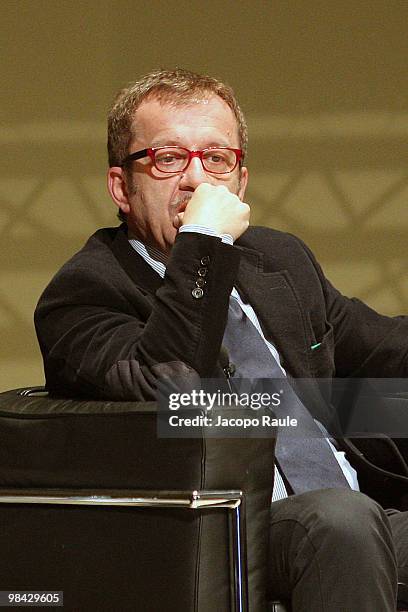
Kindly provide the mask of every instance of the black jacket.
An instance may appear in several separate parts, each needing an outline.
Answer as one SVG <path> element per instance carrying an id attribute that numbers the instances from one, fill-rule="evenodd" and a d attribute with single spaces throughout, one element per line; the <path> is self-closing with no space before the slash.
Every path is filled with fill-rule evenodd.
<path id="1" fill-rule="evenodd" d="M 121 400 L 154 399 L 157 376 L 210 377 L 223 376 L 220 352 L 227 315 L 230 291 L 234 285 L 255 310 L 265 335 L 277 348 L 286 371 L 295 378 L 370 377 L 406 377 L 408 373 L 408 317 L 383 317 L 358 300 L 344 297 L 327 281 L 310 250 L 295 236 L 265 228 L 249 228 L 234 246 L 223 244 L 219 238 L 183 232 L 176 237 L 163 281 L 127 242 L 126 226 L 98 230 L 77 254 L 61 268 L 41 296 L 35 315 L 36 328 L 44 361 L 47 386 L 51 393 L 66 396 Z M 371 466 L 357 448 L 355 456 L 359 474 L 370 473 L 368 492 L 383 486 L 388 476 L 377 470 L 377 479 L 372 480 Z M 200 267 L 206 269 L 203 293 L 193 295 Z M 313 413 L 323 421 L 327 420 L 326 407 L 315 402 Z M 393 483 L 395 491 L 407 490 L 407 480 L 396 479 Z M 383 467 L 384 446 L 374 462 Z"/>
<path id="2" fill-rule="evenodd" d="M 358 300 L 345 298 L 328 282 L 308 248 L 295 236 L 265 228 L 250 228 L 234 246 L 224 244 L 217 238 L 187 233 L 178 235 L 169 260 L 164 282 L 127 242 L 126 226 L 98 230 L 80 251 L 62 267 L 41 296 L 35 315 L 35 324 L 44 361 L 48 389 L 56 393 L 112 399 L 153 399 L 156 374 L 166 369 L 183 372 L 196 371 L 200 376 L 208 377 L 221 373 L 217 363 L 226 322 L 229 295 L 233 286 L 250 302 L 258 316 L 265 335 L 277 347 L 287 372 L 294 377 L 403 377 L 408 375 L 408 317 L 391 318 L 380 315 Z M 202 298 L 192 296 L 199 268 L 207 268 Z M 316 350 L 310 348 L 321 342 Z"/>

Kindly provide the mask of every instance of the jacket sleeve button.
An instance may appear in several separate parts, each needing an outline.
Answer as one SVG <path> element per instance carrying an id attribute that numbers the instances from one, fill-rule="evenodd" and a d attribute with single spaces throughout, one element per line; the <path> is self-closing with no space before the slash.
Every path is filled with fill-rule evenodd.
<path id="1" fill-rule="evenodd" d="M 198 287 L 195 287 L 191 292 L 193 297 L 197 299 L 203 298 L 202 297 L 204 293 L 202 289 Z"/>
<path id="2" fill-rule="evenodd" d="M 210 261 L 210 257 L 208 256 L 203 256 L 200 261 L 200 262 L 202 266 L 206 266 L 208 265 Z"/>

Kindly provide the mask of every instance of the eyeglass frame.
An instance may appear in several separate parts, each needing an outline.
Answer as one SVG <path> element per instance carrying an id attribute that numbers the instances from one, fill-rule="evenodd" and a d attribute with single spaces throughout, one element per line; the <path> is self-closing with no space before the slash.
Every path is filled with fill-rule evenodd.
<path id="1" fill-rule="evenodd" d="M 122 163 L 120 167 L 124 167 L 129 162 L 147 157 L 149 156 L 155 168 L 160 172 L 164 174 L 170 174 L 174 175 L 185 171 L 189 166 L 193 157 L 198 157 L 200 160 L 204 171 L 211 174 L 222 175 L 228 174 L 234 171 L 238 164 L 242 163 L 244 155 L 243 150 L 230 147 L 210 147 L 200 150 L 192 151 L 184 147 L 176 145 L 166 145 L 168 146 L 155 147 L 151 147 L 129 154 Z M 172 171 L 166 171 L 159 168 L 156 165 L 155 154 L 157 150 L 172 148 L 181 149 L 188 152 L 188 158 L 186 166 L 182 170 Z M 221 150 L 229 150 L 234 152 L 236 157 L 236 163 L 232 169 L 224 172 L 217 172 L 206 169 L 202 159 L 204 152 L 215 150 Z"/>

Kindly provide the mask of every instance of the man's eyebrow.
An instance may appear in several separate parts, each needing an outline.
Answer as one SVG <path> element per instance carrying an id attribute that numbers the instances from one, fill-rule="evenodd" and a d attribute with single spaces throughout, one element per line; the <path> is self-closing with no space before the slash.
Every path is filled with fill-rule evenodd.
<path id="1" fill-rule="evenodd" d="M 150 145 L 152 148 L 164 146 L 173 145 L 181 146 L 181 142 L 179 139 L 175 138 L 167 138 L 169 139 L 153 140 Z"/>
<path id="2" fill-rule="evenodd" d="M 208 143 L 207 144 L 205 148 L 220 147 L 232 147 L 232 145 L 231 143 L 227 141 L 222 139 L 222 140 L 213 141 Z"/>
<path id="3" fill-rule="evenodd" d="M 179 146 L 183 146 L 184 138 L 180 135 L 170 135 L 168 136 L 162 136 L 158 137 L 155 139 L 153 139 L 150 145 L 152 147 L 157 147 L 171 145 Z"/>
<path id="4" fill-rule="evenodd" d="M 158 140 L 153 140 L 150 145 L 153 148 L 161 147 L 166 146 L 179 146 L 187 148 L 184 143 L 184 139 L 176 137 L 171 138 Z M 232 147 L 231 143 L 223 139 L 221 140 L 211 141 L 206 143 L 201 148 L 203 149 L 217 147 Z"/>

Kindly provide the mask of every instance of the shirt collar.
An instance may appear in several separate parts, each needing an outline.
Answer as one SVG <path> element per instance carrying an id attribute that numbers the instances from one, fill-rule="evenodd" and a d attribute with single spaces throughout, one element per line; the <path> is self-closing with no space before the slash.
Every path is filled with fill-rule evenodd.
<path id="1" fill-rule="evenodd" d="M 132 234 L 129 231 L 129 243 L 135 250 L 146 262 L 149 265 L 163 278 L 164 278 L 168 257 L 158 249 L 155 247 L 147 246 L 139 240 Z"/>

